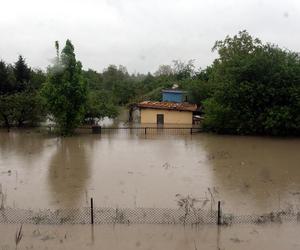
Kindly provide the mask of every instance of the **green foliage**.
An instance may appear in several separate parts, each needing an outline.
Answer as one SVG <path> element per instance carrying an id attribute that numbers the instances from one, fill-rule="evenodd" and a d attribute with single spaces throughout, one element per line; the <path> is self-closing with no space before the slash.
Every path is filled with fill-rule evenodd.
<path id="1" fill-rule="evenodd" d="M 202 105 L 202 102 L 213 95 L 215 89 L 215 85 L 211 82 L 205 80 L 195 79 L 187 79 L 180 84 L 181 88 L 187 90 L 188 94 L 188 101 L 195 104 Z"/>
<path id="2" fill-rule="evenodd" d="M 91 90 L 99 90 L 103 89 L 102 79 L 102 75 L 97 72 L 97 71 L 90 69 L 86 71 L 83 70 L 82 72 L 83 76 L 86 81 L 88 89 Z"/>
<path id="3" fill-rule="evenodd" d="M 1 95 L 0 98 L 0 121 L 2 121 L 7 129 L 9 131 L 14 121 L 16 110 L 16 105 L 17 107 L 15 100 L 14 95 Z"/>
<path id="4" fill-rule="evenodd" d="M 153 89 L 153 90 L 149 92 L 142 96 L 144 97 L 140 98 L 144 100 L 159 101 L 162 101 L 162 93 L 163 87 L 159 87 L 155 89 Z"/>
<path id="5" fill-rule="evenodd" d="M 174 76 L 177 81 L 180 81 L 185 79 L 189 79 L 193 77 L 195 73 L 195 71 L 194 60 L 190 60 L 186 63 L 183 62 L 179 60 L 174 60 L 173 63 L 173 68 Z"/>
<path id="6" fill-rule="evenodd" d="M 16 90 L 16 82 L 13 69 L 14 68 L 9 65 L 6 65 L 4 61 L 0 61 L 0 95 L 4 95 L 15 92 Z"/>
<path id="7" fill-rule="evenodd" d="M 204 69 L 196 70 L 192 59 L 186 62 L 176 60 L 170 65 L 161 65 L 154 74 L 129 74 L 124 66 L 110 65 L 101 72 L 90 69 L 85 71 L 76 59 L 72 43 L 68 40 L 65 47 L 60 54 L 58 42 L 55 42 L 56 54 L 54 65 L 48 69 L 47 74 L 40 70 L 34 70 L 28 67 L 23 57 L 19 56 L 18 61 L 13 65 L 9 65 L 0 60 L 0 124 L 8 127 L 16 125 L 20 126 L 36 124 L 44 118 L 46 113 L 55 120 L 63 135 L 73 134 L 75 128 L 83 122 L 94 123 L 104 117 L 115 117 L 118 113 L 119 106 L 128 106 L 144 100 L 161 101 L 161 91 L 171 87 L 175 84 L 188 92 L 188 101 L 200 105 L 205 116 L 203 127 L 210 131 L 221 133 L 243 134 L 300 135 L 300 55 L 287 50 L 281 49 L 274 45 L 264 44 L 258 39 L 251 36 L 246 31 L 242 31 L 232 37 L 227 36 L 224 40 L 216 42 L 213 48 L 219 55 L 212 65 Z"/>
<path id="8" fill-rule="evenodd" d="M 228 37 L 222 42 L 217 42 L 214 49 L 218 50 L 220 57 L 213 63 L 213 71 L 209 81 L 214 82 L 216 87 L 211 98 L 204 102 L 205 114 L 205 118 L 204 127 L 212 131 L 223 133 L 246 134 L 261 134 L 278 135 L 299 134 L 300 130 L 300 120 L 299 116 L 300 108 L 299 96 L 300 86 L 300 58 L 298 54 L 283 50 L 273 45 L 268 44 L 264 45 L 257 39 L 253 39 L 247 32 L 243 31 L 239 35 L 232 38 Z"/>
<path id="9" fill-rule="evenodd" d="M 112 97 L 109 92 L 97 91 L 90 91 L 88 94 L 87 102 L 85 110 L 85 120 L 89 123 L 94 124 L 102 118 L 104 117 L 115 118 L 118 114 L 118 110 L 116 106 L 114 104 L 114 100 L 113 102 Z"/>
<path id="10" fill-rule="evenodd" d="M 73 46 L 70 40 L 67 40 L 64 48 L 61 53 L 60 57 L 56 59 L 55 63 L 48 71 L 48 78 L 42 89 L 41 93 L 45 100 L 45 104 L 48 111 L 53 117 L 60 130 L 62 135 L 69 135 L 73 133 L 76 128 L 80 125 L 83 120 L 84 114 L 84 109 L 86 105 L 87 93 L 87 87 L 82 75 L 81 70 L 82 66 L 80 62 L 76 60 Z"/>
<path id="11" fill-rule="evenodd" d="M 159 76 L 161 76 L 170 77 L 174 75 L 174 71 L 172 67 L 169 65 L 160 65 L 158 69 L 154 74 L 154 75 L 158 77 Z"/>
<path id="12" fill-rule="evenodd" d="M 32 90 L 39 90 L 42 86 L 42 84 L 46 82 L 46 75 L 42 70 L 38 69 L 37 70 L 33 70 L 31 71 L 30 88 Z"/>
<path id="13" fill-rule="evenodd" d="M 127 69 L 123 66 L 116 67 L 115 65 L 110 65 L 108 68 L 103 71 L 102 76 L 103 81 L 102 85 L 104 89 L 105 90 L 110 92 L 113 97 L 114 100 L 116 105 L 125 105 L 131 101 L 136 95 L 136 82 L 134 78 L 130 77 L 130 76 L 127 71 Z"/>
<path id="14" fill-rule="evenodd" d="M 178 60 L 173 62 L 173 65 L 161 65 L 153 75 L 149 73 L 145 75 L 137 74 L 130 75 L 125 67 L 120 65 L 121 66 L 109 65 L 101 74 L 95 71 L 90 69 L 82 73 L 87 81 L 89 90 L 92 91 L 99 91 L 107 93 L 115 106 L 123 106 L 138 102 L 145 100 L 149 100 L 158 101 L 162 99 L 161 90 L 172 87 L 175 83 L 179 84 L 183 81 L 186 81 L 195 75 L 193 61 L 191 60 L 185 63 Z"/>
<path id="15" fill-rule="evenodd" d="M 242 59 L 241 57 L 246 56 L 255 52 L 258 48 L 262 47 L 262 45 L 261 41 L 257 38 L 252 38 L 252 36 L 245 30 L 239 32 L 237 36 L 236 34 L 232 39 L 229 35 L 224 40 L 216 41 L 214 47 L 213 45 L 212 51 L 217 51 L 219 55 L 219 59 L 216 59 L 215 63 L 220 62 L 228 62 L 232 61 L 232 58 L 239 57 Z"/>
<path id="16" fill-rule="evenodd" d="M 44 78 L 44 74 L 40 71 L 34 71 L 29 68 L 21 55 L 14 66 L 8 65 L 1 61 L 0 66 L 0 124 L 4 125 L 9 130 L 10 127 L 15 125 L 19 126 L 28 125 L 35 125 L 42 120 L 44 112 L 41 108 L 41 103 L 40 98 L 38 98 L 37 90 Z"/>
<path id="17" fill-rule="evenodd" d="M 9 74 L 8 69 L 5 63 L 6 62 L 0 61 L 0 94 L 2 94 L 7 93 L 11 91 L 11 84 L 9 82 Z"/>
<path id="18" fill-rule="evenodd" d="M 20 127 L 24 125 L 24 123 L 31 126 L 36 126 L 41 121 L 42 121 L 45 115 L 45 111 L 42 106 L 42 101 L 38 94 L 32 91 L 24 91 L 26 92 L 18 93 L 14 94 L 13 97 L 15 103 L 15 107 L 14 118 L 16 124 Z"/>
<path id="19" fill-rule="evenodd" d="M 17 86 L 16 84 L 17 88 L 16 90 L 20 92 L 21 91 L 23 91 L 28 88 L 29 83 L 31 78 L 31 70 L 27 65 L 24 58 L 20 55 L 18 61 L 15 63 L 14 68 L 14 75 L 16 80 Z"/>

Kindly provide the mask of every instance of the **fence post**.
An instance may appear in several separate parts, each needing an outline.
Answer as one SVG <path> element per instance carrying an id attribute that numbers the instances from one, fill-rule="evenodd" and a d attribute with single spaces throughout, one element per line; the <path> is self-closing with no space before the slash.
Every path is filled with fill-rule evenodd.
<path id="1" fill-rule="evenodd" d="M 92 127 L 92 133 L 97 134 L 101 134 L 101 126 L 95 125 L 93 126 Z"/>
<path id="2" fill-rule="evenodd" d="M 147 134 L 147 128 L 145 126 L 145 134 Z"/>
<path id="3" fill-rule="evenodd" d="M 193 130 L 193 128 L 190 128 L 190 134 L 192 134 Z"/>
<path id="4" fill-rule="evenodd" d="M 217 225 L 221 225 L 221 203 L 222 202 L 218 201 L 218 212 L 217 217 L 218 215 L 217 220 Z"/>
<path id="5" fill-rule="evenodd" d="M 94 211 L 93 198 L 91 198 L 91 223 L 93 226 L 94 222 Z"/>

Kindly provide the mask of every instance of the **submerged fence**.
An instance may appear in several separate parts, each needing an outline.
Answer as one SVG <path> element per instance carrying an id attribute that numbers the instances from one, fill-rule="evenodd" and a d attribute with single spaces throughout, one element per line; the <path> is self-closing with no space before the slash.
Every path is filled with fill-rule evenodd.
<path id="1" fill-rule="evenodd" d="M 205 224 L 216 224 L 216 212 L 212 213 L 205 211 L 195 211 L 195 213 L 186 215 L 184 211 L 172 209 L 144 208 L 125 209 L 121 208 L 93 208 L 93 218 L 92 216 L 90 208 L 72 209 L 44 210 L 37 211 L 11 208 L 7 208 L 0 211 L 0 223 L 13 223 L 36 224 L 91 224 L 93 221 L 93 224 L 194 224 L 198 223 Z"/>
<path id="2" fill-rule="evenodd" d="M 202 129 L 199 127 L 172 127 L 162 126 L 134 127 L 109 127 L 94 126 L 90 127 L 81 127 L 80 129 L 82 130 L 89 131 L 96 134 L 106 134 L 123 133 L 140 134 L 149 135 L 147 134 L 154 135 L 160 135 L 158 134 L 167 135 L 181 135 L 194 134 L 202 132 Z"/>
<path id="3" fill-rule="evenodd" d="M 95 208 L 92 206 L 88 207 L 75 209 L 70 208 L 53 210 L 47 209 L 37 211 L 33 210 L 12 208 L 9 207 L 0 209 L 0 223 L 13 224 L 171 224 L 194 225 L 203 225 L 207 224 L 226 225 L 248 223 L 262 224 L 265 223 L 280 223 L 290 221 L 300 221 L 300 212 L 296 212 L 289 210 L 282 210 L 259 215 L 238 215 L 222 213 L 221 207 L 217 210 L 207 210 L 192 208 L 169 209 L 165 208 Z"/>

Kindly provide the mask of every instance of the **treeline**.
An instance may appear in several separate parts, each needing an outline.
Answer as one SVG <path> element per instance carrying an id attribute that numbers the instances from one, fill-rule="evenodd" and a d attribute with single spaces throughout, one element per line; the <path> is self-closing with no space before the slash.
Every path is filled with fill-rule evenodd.
<path id="1" fill-rule="evenodd" d="M 38 94 L 39 90 L 46 79 L 45 73 L 40 70 L 33 70 L 28 67 L 23 57 L 20 55 L 18 61 L 13 65 L 8 65 L 1 61 L 0 62 L 0 121 L 8 130 L 13 125 L 21 127 L 25 125 L 25 123 L 32 126 L 38 124 L 43 119 L 45 112 L 40 104 L 41 102 Z"/>
<path id="2" fill-rule="evenodd" d="M 23 57 L 19 56 L 18 61 L 12 65 L 0 61 L 0 124 L 9 130 L 13 126 L 23 127 L 24 126 L 37 126 L 46 119 L 54 121 L 58 127 L 61 134 L 65 135 L 72 134 L 77 126 L 84 123 L 90 124 L 94 124 L 104 117 L 116 118 L 120 106 L 126 106 L 144 100 L 161 100 L 161 89 L 172 87 L 175 83 L 179 84 L 197 75 L 192 61 L 185 63 L 178 61 L 174 61 L 172 65 L 161 65 L 154 74 L 129 74 L 125 66 L 110 65 L 101 72 L 96 71 L 91 69 L 83 71 L 81 62 L 77 61 L 72 43 L 68 40 L 61 52 L 57 41 L 56 44 L 56 56 L 53 61 L 53 65 L 49 66 L 46 72 L 39 70 L 30 68 Z"/>
<path id="3" fill-rule="evenodd" d="M 196 69 L 193 60 L 187 62 L 175 61 L 170 65 L 161 65 L 155 73 L 141 74 L 129 74 L 125 67 L 112 65 L 100 72 L 91 69 L 83 70 L 80 62 L 76 60 L 73 44 L 68 40 L 61 52 L 57 41 L 56 45 L 56 55 L 53 65 L 48 67 L 47 72 L 31 69 L 21 55 L 13 66 L 0 61 L 0 123 L 8 128 L 12 126 L 36 125 L 47 118 L 55 121 L 61 133 L 65 135 L 73 133 L 74 129 L 82 123 L 94 123 L 105 116 L 114 117 L 118 114 L 118 107 L 138 102 L 144 100 L 161 100 L 161 90 L 177 84 L 179 88 L 187 90 L 189 102 L 197 103 L 202 109 L 205 118 L 203 124 L 205 130 L 220 133 L 243 134 L 288 135 L 300 135 L 300 57 L 298 53 L 282 49 L 275 45 L 262 43 L 259 39 L 253 38 L 246 31 L 242 31 L 232 38 L 228 36 L 222 41 L 217 41 L 212 50 L 218 52 L 218 57 L 211 65 L 204 69 Z"/>

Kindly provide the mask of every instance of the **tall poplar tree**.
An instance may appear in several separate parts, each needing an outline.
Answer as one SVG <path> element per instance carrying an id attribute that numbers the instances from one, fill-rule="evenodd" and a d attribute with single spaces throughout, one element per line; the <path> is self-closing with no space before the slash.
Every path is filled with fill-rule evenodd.
<path id="1" fill-rule="evenodd" d="M 86 106 L 87 92 L 87 88 L 82 76 L 82 66 L 80 62 L 75 59 L 74 47 L 70 40 L 67 40 L 64 48 L 60 54 L 59 51 L 59 46 L 57 41 L 55 45 L 57 52 L 56 58 L 53 66 L 48 69 L 48 78 L 41 92 L 44 98 L 47 109 L 54 119 L 59 129 L 61 134 L 65 136 L 73 134 L 75 129 L 80 125 L 83 120 L 84 112 L 84 107 Z"/>

